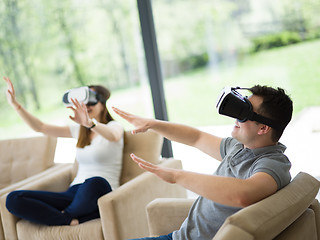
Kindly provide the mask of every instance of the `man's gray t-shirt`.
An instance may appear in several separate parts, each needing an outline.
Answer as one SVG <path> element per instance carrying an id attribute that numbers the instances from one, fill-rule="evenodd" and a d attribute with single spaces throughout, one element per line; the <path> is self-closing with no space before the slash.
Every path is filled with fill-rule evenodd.
<path id="1" fill-rule="evenodd" d="M 249 178 L 256 173 L 261 172 L 267 173 L 273 177 L 277 183 L 278 187 L 278 190 L 287 185 L 291 181 L 290 171 L 291 163 L 284 154 L 286 147 L 280 143 L 276 145 L 255 149 L 244 148 L 243 145 L 233 138 L 226 138 L 222 140 L 220 147 L 220 152 L 223 160 L 217 169 L 214 175 L 244 179 Z M 228 206 L 219 204 L 200 196 L 195 202 L 191 208 L 188 216 L 181 226 L 181 228 L 173 233 L 173 240 L 207 240 L 212 239 L 227 217 L 240 210 L 242 208 Z"/>

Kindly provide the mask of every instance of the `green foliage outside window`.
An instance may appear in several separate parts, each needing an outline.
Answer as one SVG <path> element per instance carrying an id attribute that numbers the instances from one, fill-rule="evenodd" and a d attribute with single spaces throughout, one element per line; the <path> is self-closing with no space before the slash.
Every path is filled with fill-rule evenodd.
<path id="1" fill-rule="evenodd" d="M 319 79 L 317 50 L 311 48 L 318 45 L 316 39 L 320 37 L 320 0 L 297 0 L 293 2 L 289 0 L 243 0 L 239 1 L 209 0 L 193 1 L 195 0 L 153 0 L 152 4 L 158 44 L 164 78 L 167 85 L 175 86 L 174 90 L 166 88 L 166 94 L 172 118 L 176 120 L 189 118 L 188 123 L 201 125 L 215 123 L 208 120 L 211 116 L 192 120 L 189 111 L 202 104 L 194 101 L 214 101 L 214 97 L 224 85 L 247 84 L 268 79 L 272 83 L 279 83 L 279 79 L 286 79 L 288 87 L 297 93 L 297 97 L 313 99 L 310 94 L 302 94 L 302 85 L 309 86 L 310 91 L 314 96 L 314 86 Z M 125 93 L 133 94 L 141 83 L 142 76 L 146 74 L 144 55 L 136 0 L 63 0 L 59 1 L 51 0 L 5 0 L 0 2 L 0 76 L 8 76 L 13 80 L 19 100 L 28 110 L 50 119 L 59 115 L 66 115 L 60 100 L 65 90 L 83 85 L 100 83 L 110 88 L 115 96 Z M 0 129 L 20 121 L 7 104 L 4 94 L 0 94 L 1 120 Z M 310 104 L 319 104 L 313 100 L 304 99 L 299 101 L 299 110 Z M 0 80 L 0 92 L 4 93 L 6 87 L 4 81 Z M 177 88 L 181 94 L 186 90 L 179 100 L 184 102 L 178 102 L 174 95 L 178 95 Z M 283 60 L 278 63 L 278 55 Z M 199 95 L 193 96 L 193 90 Z M 210 110 L 203 109 L 204 114 Z M 212 92 L 212 81 L 215 87 Z M 287 49 L 279 48 L 287 45 Z M 302 78 L 302 83 L 296 83 Z"/>

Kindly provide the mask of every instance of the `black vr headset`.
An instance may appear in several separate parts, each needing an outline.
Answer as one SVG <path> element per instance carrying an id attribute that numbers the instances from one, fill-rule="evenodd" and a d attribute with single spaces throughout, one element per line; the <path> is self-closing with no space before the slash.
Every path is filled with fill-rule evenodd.
<path id="1" fill-rule="evenodd" d="M 87 105 L 88 106 L 92 106 L 96 105 L 99 101 L 103 103 L 105 103 L 106 100 L 99 94 L 88 87 L 87 86 L 85 87 L 74 88 L 67 91 L 63 96 L 63 103 L 67 106 L 72 106 L 73 104 L 71 101 L 71 99 L 76 99 L 81 103 L 83 103 Z"/>
<path id="2" fill-rule="evenodd" d="M 243 96 L 235 90 L 250 90 L 250 88 L 230 87 L 225 87 L 222 91 L 220 95 L 217 100 L 216 108 L 218 109 L 218 113 L 224 115 L 237 119 L 240 122 L 244 122 L 248 120 L 255 121 L 269 126 L 276 129 L 281 129 L 283 124 L 281 124 L 271 119 L 258 114 L 253 111 L 252 105 L 248 98 Z"/>

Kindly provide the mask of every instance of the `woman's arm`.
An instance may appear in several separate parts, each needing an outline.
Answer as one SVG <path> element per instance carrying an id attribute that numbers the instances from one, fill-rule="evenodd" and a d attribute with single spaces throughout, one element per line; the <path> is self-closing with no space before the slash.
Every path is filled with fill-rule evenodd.
<path id="1" fill-rule="evenodd" d="M 94 132 L 98 134 L 110 141 L 119 141 L 123 135 L 123 129 L 121 125 L 118 125 L 114 124 L 110 125 L 98 122 L 97 122 L 93 128 L 90 129 Z M 70 119 L 83 126 L 88 128 L 92 127 L 94 123 L 92 121 L 89 116 L 86 106 L 84 103 L 80 103 L 77 99 L 71 99 L 73 106 L 67 107 L 70 109 L 74 112 L 74 116 L 70 116 Z"/>
<path id="2" fill-rule="evenodd" d="M 6 93 L 8 102 L 18 114 L 23 121 L 36 132 L 41 132 L 47 135 L 53 136 L 56 137 L 71 137 L 71 134 L 68 126 L 57 126 L 45 123 L 30 113 L 24 108 L 21 105 L 16 99 L 15 92 L 13 85 L 11 81 L 8 77 L 3 77 L 6 82 L 8 87 Z"/>
<path id="3" fill-rule="evenodd" d="M 114 124 L 110 125 L 97 122 L 95 127 L 91 129 L 94 132 L 99 134 L 110 141 L 118 141 L 122 138 L 124 131 L 121 125 L 119 124 Z"/>

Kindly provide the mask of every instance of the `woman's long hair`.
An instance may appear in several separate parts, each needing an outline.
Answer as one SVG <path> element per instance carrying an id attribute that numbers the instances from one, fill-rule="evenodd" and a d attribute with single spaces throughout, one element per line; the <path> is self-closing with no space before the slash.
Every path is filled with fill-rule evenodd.
<path id="1" fill-rule="evenodd" d="M 110 114 L 106 106 L 106 102 L 110 97 L 111 93 L 108 89 L 100 85 L 90 85 L 89 88 L 94 90 L 98 95 L 99 102 L 103 103 L 104 108 L 101 112 L 100 118 L 100 122 L 106 124 L 111 121 L 114 120 Z M 91 130 L 83 126 L 80 126 L 80 129 L 78 141 L 76 146 L 79 148 L 83 148 L 86 146 L 91 144 L 91 141 L 89 137 L 90 135 Z"/>

